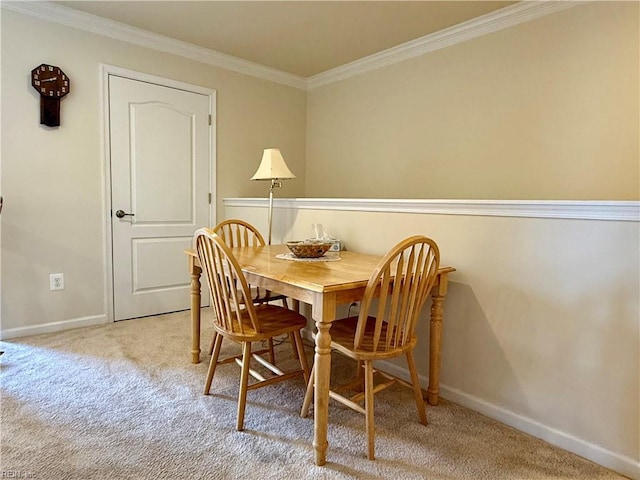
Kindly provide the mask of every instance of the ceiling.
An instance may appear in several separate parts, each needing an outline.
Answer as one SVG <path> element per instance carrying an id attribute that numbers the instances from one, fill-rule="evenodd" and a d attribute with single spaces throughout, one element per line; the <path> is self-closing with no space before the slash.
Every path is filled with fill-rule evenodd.
<path id="1" fill-rule="evenodd" d="M 516 1 L 365 1 L 264 1 L 56 1 L 55 3 L 219 52 L 305 78 L 318 74 L 505 7 Z"/>

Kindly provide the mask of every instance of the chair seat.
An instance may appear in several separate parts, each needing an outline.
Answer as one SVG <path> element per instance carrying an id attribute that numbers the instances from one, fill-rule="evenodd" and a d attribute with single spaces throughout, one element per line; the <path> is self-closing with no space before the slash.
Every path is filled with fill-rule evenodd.
<path id="1" fill-rule="evenodd" d="M 217 325 L 213 325 L 220 333 L 224 333 L 229 338 L 239 341 L 258 341 L 287 333 L 296 331 L 307 326 L 307 321 L 305 317 L 294 310 L 290 310 L 279 306 L 267 304 L 255 305 L 255 310 L 260 319 L 261 331 L 257 332 L 254 328 L 250 326 L 249 314 L 247 309 L 240 310 L 243 321 L 244 334 L 235 333 L 231 334 Z M 238 331 L 240 327 L 237 319 L 234 315 L 234 331 Z"/>
<path id="2" fill-rule="evenodd" d="M 337 350 L 341 353 L 356 360 L 377 360 L 399 356 L 403 354 L 414 347 L 417 341 L 417 337 L 415 335 L 407 342 L 400 347 L 387 350 L 381 349 L 377 352 L 373 350 L 373 346 L 374 328 L 376 321 L 375 317 L 369 316 L 365 331 L 364 341 L 360 349 L 354 349 L 354 342 L 355 334 L 358 322 L 358 317 L 351 317 L 333 322 L 330 331 L 332 342 L 331 347 Z M 382 321 L 381 332 L 381 338 L 387 338 L 387 323 Z"/>

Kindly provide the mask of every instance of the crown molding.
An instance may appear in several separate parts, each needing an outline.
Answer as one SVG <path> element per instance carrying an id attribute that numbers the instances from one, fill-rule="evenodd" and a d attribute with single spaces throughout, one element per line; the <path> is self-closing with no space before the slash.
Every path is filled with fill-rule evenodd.
<path id="1" fill-rule="evenodd" d="M 125 24 L 46 1 L 29 2 L 7 1 L 0 2 L 1 8 L 38 18 L 45 21 L 57 23 L 155 50 L 176 55 L 221 68 L 304 90 L 309 90 L 371 71 L 457 44 L 487 34 L 552 14 L 572 7 L 580 3 L 579 1 L 567 1 L 546 0 L 542 1 L 523 1 L 451 27 L 366 57 L 307 78 L 298 76 L 219 52 L 137 28 Z"/>
<path id="2" fill-rule="evenodd" d="M 640 201 L 575 201 L 553 200 L 469 200 L 447 199 L 356 199 L 324 198 L 274 198 L 274 207 L 281 208 L 344 211 L 428 214 L 541 218 L 640 222 Z M 266 207 L 269 199 L 261 198 L 223 198 L 225 207 Z"/>
<path id="3" fill-rule="evenodd" d="M 544 1 L 525 1 L 514 4 L 465 22 L 453 26 L 349 63 L 307 78 L 307 86 L 309 90 L 342 80 L 438 50 L 513 26 L 539 18 L 570 8 L 581 2 L 567 1 L 546 0 Z"/>
<path id="4" fill-rule="evenodd" d="M 229 55 L 157 34 L 108 19 L 49 2 L 31 2 L 1 1 L 0 5 L 4 9 L 30 16 L 46 21 L 60 24 L 159 51 L 179 56 L 221 68 L 304 90 L 306 89 L 306 82 L 304 78 Z"/>
<path id="5" fill-rule="evenodd" d="M 548 0 L 544 1 L 524 1 L 434 33 L 307 78 L 298 76 L 219 52 L 177 40 L 118 22 L 76 10 L 49 2 L 0 2 L 2 8 L 19 13 L 145 47 L 191 59 L 203 63 L 304 90 L 309 90 L 390 65 L 506 28 L 570 8 L 580 2 Z"/>

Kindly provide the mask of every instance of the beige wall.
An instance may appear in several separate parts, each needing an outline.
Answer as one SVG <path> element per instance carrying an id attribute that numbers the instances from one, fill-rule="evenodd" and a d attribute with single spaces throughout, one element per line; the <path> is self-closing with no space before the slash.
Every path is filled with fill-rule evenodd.
<path id="1" fill-rule="evenodd" d="M 310 91 L 308 104 L 306 197 L 511 199 L 591 199 L 636 200 L 640 198 L 639 107 L 639 2 L 586 2 L 573 8 Z"/>
<path id="2" fill-rule="evenodd" d="M 217 199 L 227 196 L 266 196 L 266 183 L 248 181 L 258 167 L 263 147 L 280 146 L 289 165 L 299 178 L 285 182 L 283 195 L 301 196 L 304 192 L 305 166 L 305 130 L 306 92 L 232 72 L 11 12 L 3 9 L 1 18 L 2 106 L 2 194 L 5 200 L 2 216 L 2 330 L 105 315 L 105 215 L 110 207 L 105 205 L 100 74 L 100 64 L 104 63 L 210 88 L 217 91 Z M 42 62 L 60 66 L 71 79 L 72 91 L 61 103 L 61 127 L 52 129 L 39 125 L 39 96 L 30 84 L 30 71 Z M 65 291 L 49 292 L 49 273 L 65 273 Z"/>
<path id="3" fill-rule="evenodd" d="M 397 213 L 390 204 L 387 212 L 370 212 L 356 201 L 345 211 L 313 206 L 313 200 L 306 200 L 302 209 L 294 205 L 275 209 L 275 237 L 287 240 L 311 237 L 311 223 L 320 223 L 351 250 L 382 255 L 401 239 L 414 234 L 424 234 L 434 239 L 440 247 L 441 263 L 458 269 L 451 276 L 444 314 L 441 383 L 443 397 L 469 407 L 634 478 L 640 478 L 640 250 L 640 231 L 637 221 L 615 221 L 550 218 L 526 218 L 526 207 L 521 209 L 525 217 Z M 425 387 L 428 374 L 429 305 L 424 306 L 415 358 Z M 264 208 L 228 206 L 224 215 L 264 226 Z M 406 373 L 405 362 L 397 362 Z"/>

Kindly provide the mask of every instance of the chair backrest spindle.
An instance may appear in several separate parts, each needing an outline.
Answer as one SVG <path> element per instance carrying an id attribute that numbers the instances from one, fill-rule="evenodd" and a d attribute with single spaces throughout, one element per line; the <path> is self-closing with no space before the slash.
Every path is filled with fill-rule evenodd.
<path id="1" fill-rule="evenodd" d="M 220 223 L 213 229 L 214 233 L 218 234 L 222 239 L 230 248 L 250 246 L 264 246 L 265 242 L 264 239 L 258 230 L 250 224 L 244 221 L 236 219 L 230 219 Z"/>
<path id="2" fill-rule="evenodd" d="M 199 260 L 210 288 L 211 300 L 215 313 L 214 321 L 219 327 L 232 334 L 241 335 L 254 334 L 261 331 L 259 320 L 252 302 L 250 289 L 239 265 L 226 243 L 222 238 L 208 229 L 200 229 L 195 234 L 195 245 Z"/>
<path id="3" fill-rule="evenodd" d="M 404 347 L 415 338 L 414 332 L 417 320 L 435 282 L 439 265 L 439 249 L 434 241 L 424 236 L 413 236 L 402 241 L 386 254 L 371 275 L 362 300 L 354 342 L 355 350 L 369 349 L 373 352 L 387 351 Z M 377 308 L 372 309 L 377 290 L 379 292 Z"/>

